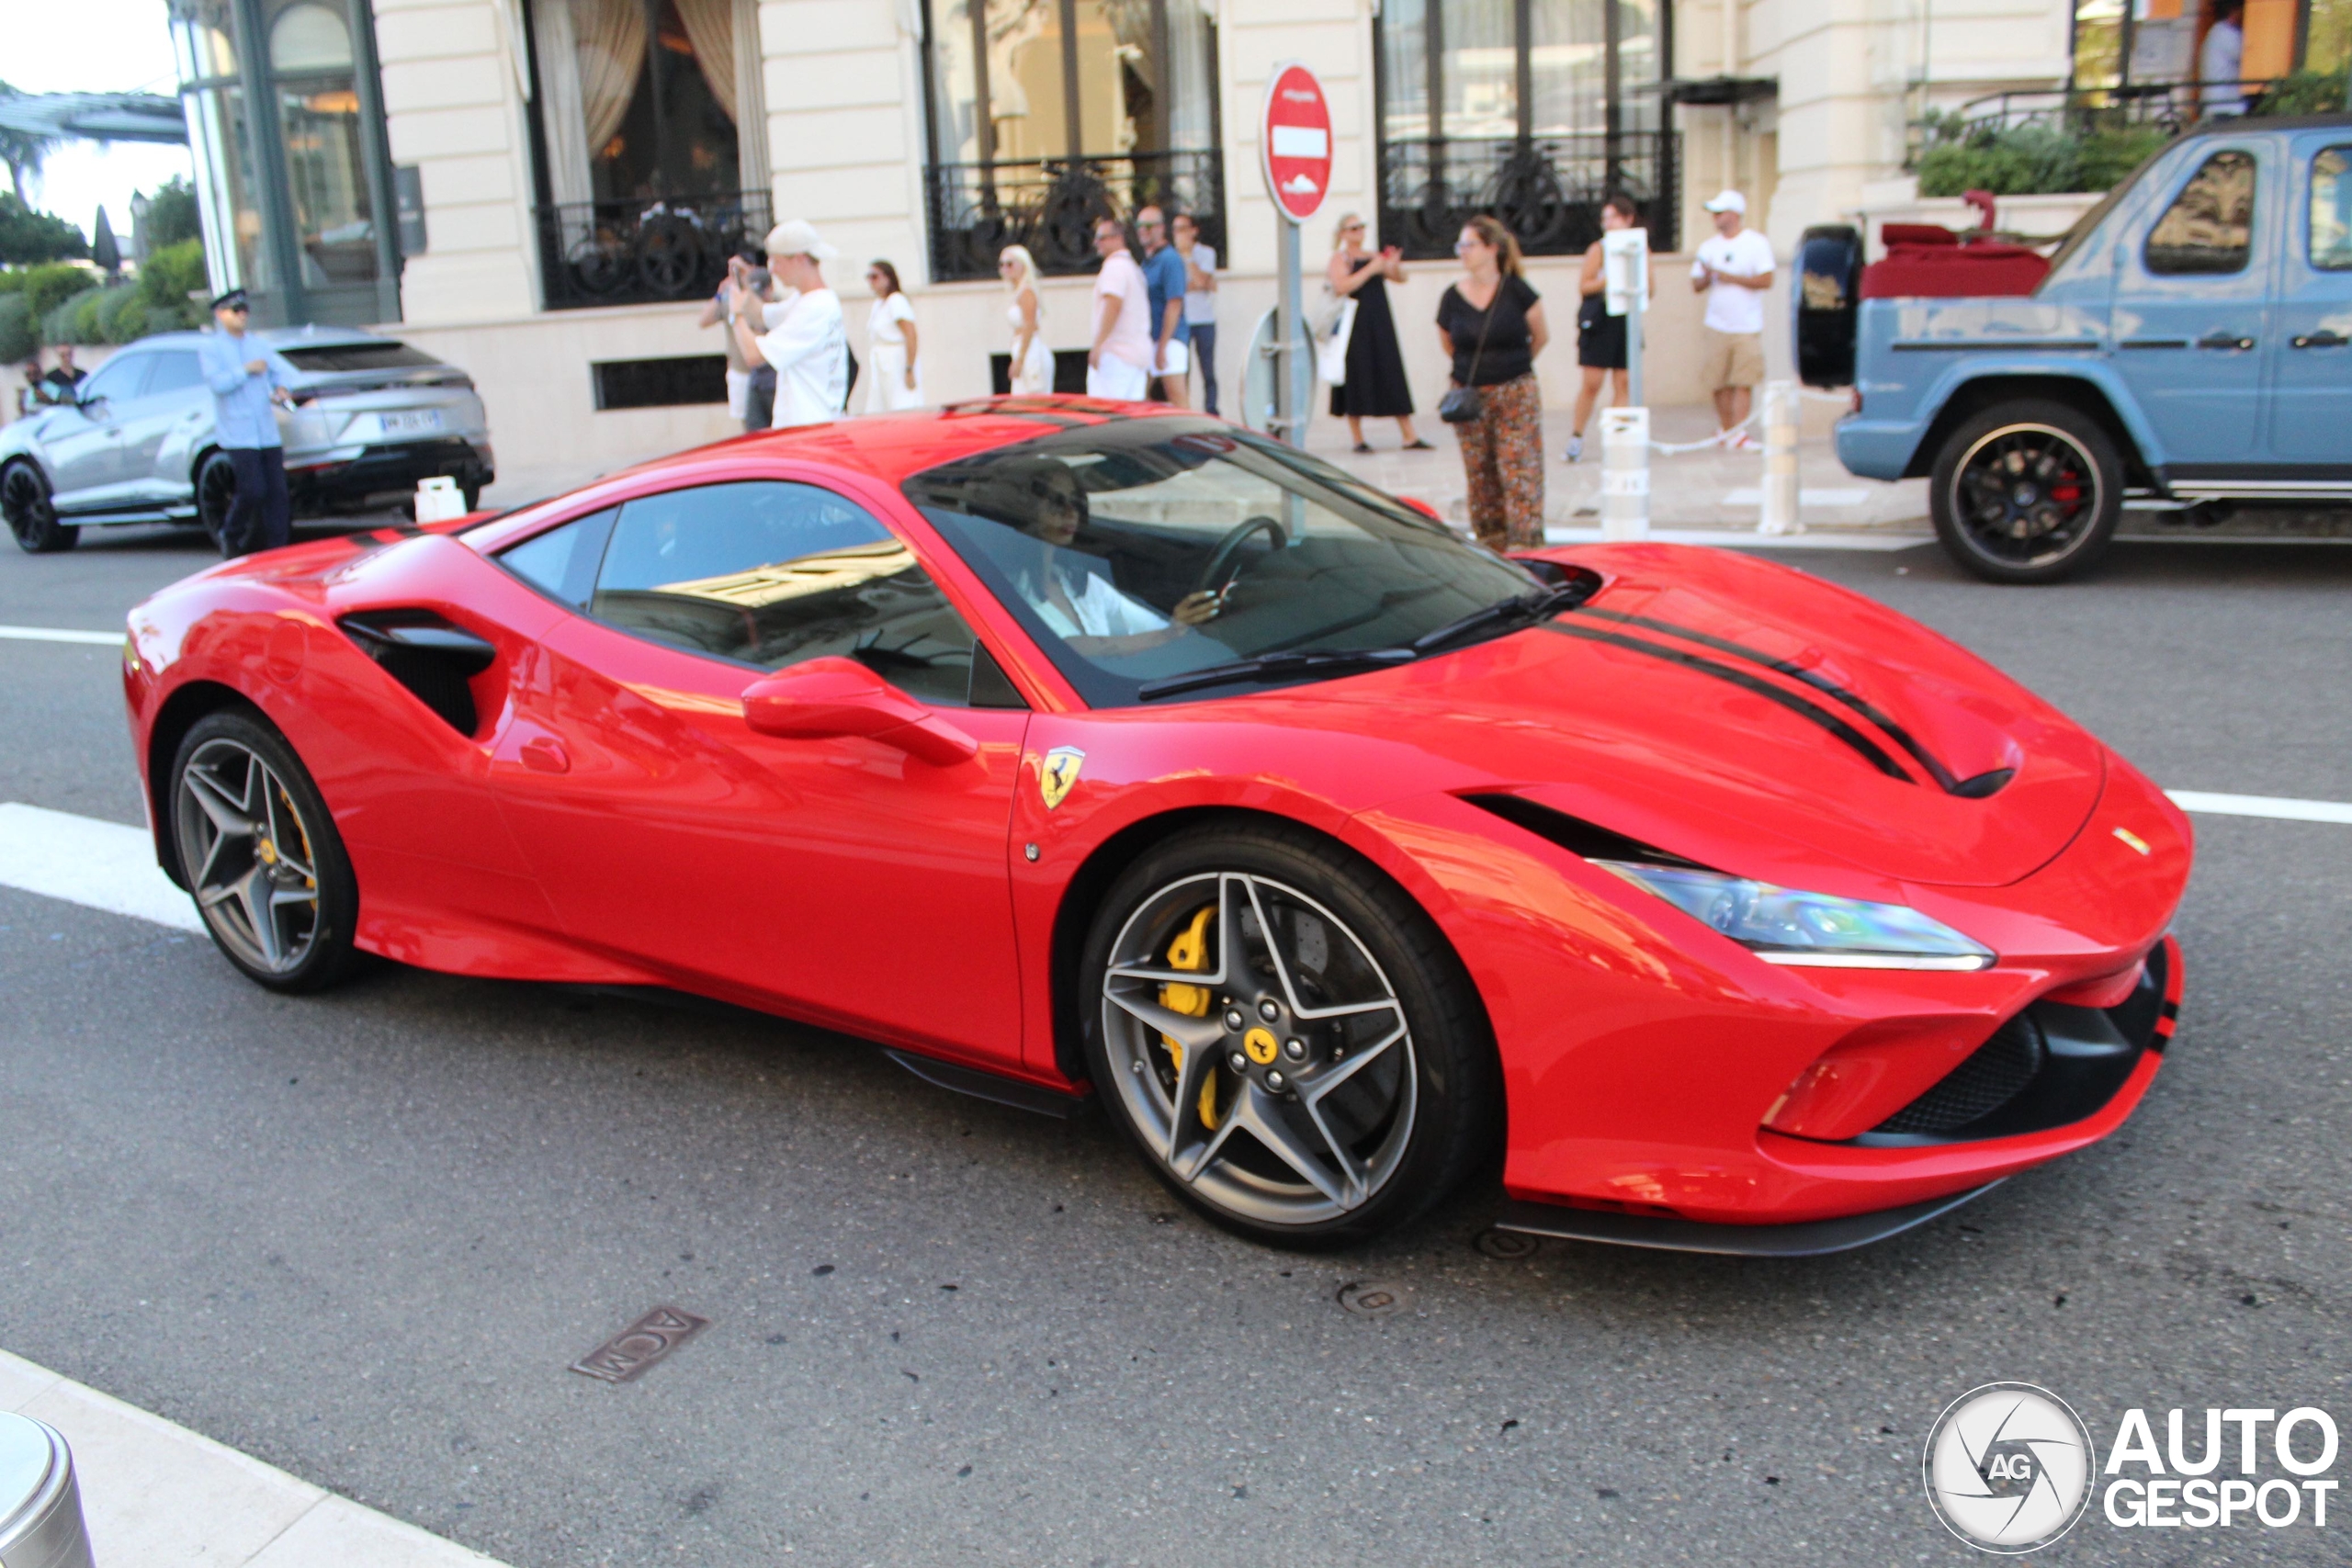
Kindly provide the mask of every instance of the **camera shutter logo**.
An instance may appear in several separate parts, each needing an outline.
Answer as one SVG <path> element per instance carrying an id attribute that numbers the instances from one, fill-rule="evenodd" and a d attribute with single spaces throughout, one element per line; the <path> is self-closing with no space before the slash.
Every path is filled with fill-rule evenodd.
<path id="1" fill-rule="evenodd" d="M 2097 1461 L 2086 1427 L 2065 1402 L 2034 1384 L 1998 1382 L 1972 1390 L 1944 1409 L 1928 1432 L 1923 1461 L 1925 1490 L 1939 1521 L 1962 1540 L 1983 1551 L 2005 1555 L 2033 1551 L 2058 1540 L 2081 1517 L 2088 1504 Z"/>

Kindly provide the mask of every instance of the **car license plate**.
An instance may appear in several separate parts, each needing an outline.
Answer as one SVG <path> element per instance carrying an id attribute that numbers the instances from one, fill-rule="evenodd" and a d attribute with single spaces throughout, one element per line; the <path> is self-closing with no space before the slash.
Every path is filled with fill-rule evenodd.
<path id="1" fill-rule="evenodd" d="M 442 414 L 436 410 L 384 412 L 379 416 L 383 432 L 389 435 L 438 430 L 442 424 Z"/>

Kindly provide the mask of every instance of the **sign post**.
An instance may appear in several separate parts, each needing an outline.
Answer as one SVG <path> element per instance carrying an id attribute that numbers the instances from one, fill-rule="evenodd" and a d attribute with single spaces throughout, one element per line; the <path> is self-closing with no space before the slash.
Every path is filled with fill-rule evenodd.
<path id="1" fill-rule="evenodd" d="M 1307 341 L 1304 314 L 1300 227 L 1320 210 L 1329 186 L 1332 164 L 1331 114 L 1320 82 L 1304 63 L 1282 61 L 1271 69 L 1259 128 L 1262 173 L 1278 216 L 1279 319 L 1271 351 L 1277 355 L 1275 432 L 1283 440 L 1303 447 L 1311 399 L 1313 361 L 1298 345 Z"/>
<path id="2" fill-rule="evenodd" d="M 1648 236 L 1645 227 L 1634 226 L 1603 235 L 1605 308 L 1608 314 L 1627 319 L 1628 389 L 1631 406 L 1645 407 L 1643 356 L 1644 330 L 1649 276 Z"/>

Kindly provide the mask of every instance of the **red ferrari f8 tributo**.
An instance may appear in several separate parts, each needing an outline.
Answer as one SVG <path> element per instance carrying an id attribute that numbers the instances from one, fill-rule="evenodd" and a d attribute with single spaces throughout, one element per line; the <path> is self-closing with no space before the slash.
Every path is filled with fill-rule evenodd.
<path id="1" fill-rule="evenodd" d="M 1544 1234 L 1725 1252 L 1810 1254 L 1889 1235 L 2115 1129 L 2146 1093 L 2173 1028 L 2182 969 L 2167 931 L 2192 859 L 2183 816 L 2131 764 L 1987 664 L 1880 604 L 1799 572 L 1730 553 L 1625 543 L 1499 558 L 1320 460 L 1207 419 L 1068 399 L 1030 399 L 753 435 L 638 468 L 516 513 L 299 546 L 215 568 L 154 595 L 131 615 L 125 690 L 160 858 L 237 968 L 288 992 L 329 985 L 362 953 L 462 975 L 678 989 L 868 1037 L 935 1082 L 1047 1109 L 1096 1100 L 1178 1196 L 1232 1230 L 1288 1246 L 1330 1245 L 1394 1227 L 1499 1156 L 1509 1225 Z"/>

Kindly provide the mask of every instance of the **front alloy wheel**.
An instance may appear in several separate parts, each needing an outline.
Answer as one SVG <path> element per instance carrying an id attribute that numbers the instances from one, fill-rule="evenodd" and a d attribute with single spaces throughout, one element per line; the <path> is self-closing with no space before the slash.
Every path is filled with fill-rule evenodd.
<path id="1" fill-rule="evenodd" d="M 1189 1202 L 1232 1230 L 1291 1246 L 1356 1240 L 1396 1226 L 1442 1195 L 1465 1170 L 1491 1101 L 1491 1048 L 1467 981 L 1427 919 L 1383 878 L 1302 834 L 1263 830 L 1181 839 L 1146 856 L 1114 889 L 1086 966 L 1097 1013 L 1088 1042 L 1096 1085 L 1155 1171 Z"/>
<path id="2" fill-rule="evenodd" d="M 78 540 L 79 528 L 58 522 L 50 488 L 42 473 L 29 461 L 17 461 L 0 473 L 0 511 L 19 547 L 28 553 L 51 553 L 71 549 Z"/>
<path id="3" fill-rule="evenodd" d="M 209 931 L 225 956 L 250 977 L 273 989 L 314 990 L 341 976 L 351 958 L 356 887 L 338 836 L 307 773 L 281 738 L 242 714 L 224 710 L 200 720 L 182 745 L 172 778 L 173 828 L 181 870 Z"/>

